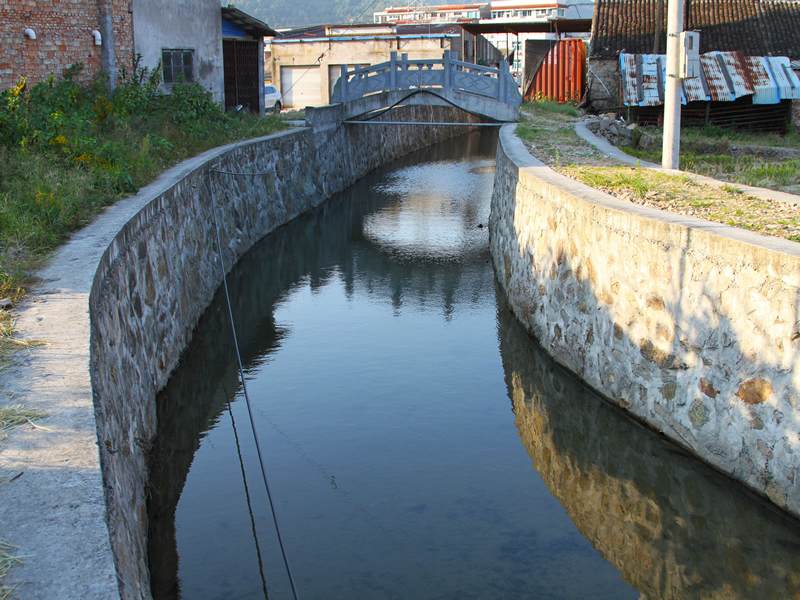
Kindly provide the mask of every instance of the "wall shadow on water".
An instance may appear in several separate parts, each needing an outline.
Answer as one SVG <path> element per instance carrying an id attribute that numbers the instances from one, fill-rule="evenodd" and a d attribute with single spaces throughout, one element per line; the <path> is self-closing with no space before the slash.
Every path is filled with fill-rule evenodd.
<path id="1" fill-rule="evenodd" d="M 800 528 L 715 471 L 689 456 L 654 432 L 643 427 L 585 387 L 555 363 L 530 339 L 508 310 L 505 296 L 498 298 L 500 347 L 508 391 L 522 443 L 552 494 L 558 498 L 582 535 L 623 574 L 624 579 L 648 598 L 681 599 L 708 598 L 800 598 Z"/>
<path id="2" fill-rule="evenodd" d="M 410 300 L 432 304 L 435 299 L 447 316 L 457 299 L 479 302 L 494 293 L 492 280 L 471 276 L 472 271 L 485 271 L 490 258 L 486 242 L 481 250 L 452 261 L 448 257 L 410 253 L 387 246 L 365 235 L 364 219 L 396 201 L 390 195 L 368 193 L 388 171 L 380 168 L 312 211 L 270 234 L 243 257 L 227 278 L 244 370 L 266 362 L 292 332 L 280 327 L 273 318 L 276 304 L 295 286 L 307 281 L 314 290 L 335 276 L 341 279 L 348 294 L 360 286 L 383 298 L 390 298 L 395 310 Z M 228 402 L 241 391 L 224 293 L 220 291 L 199 322 L 192 342 L 164 391 L 157 398 L 157 434 L 149 457 L 148 506 L 148 548 L 152 590 L 154 598 L 179 598 L 178 557 L 175 530 L 175 511 L 197 449 L 206 432 L 222 419 Z M 394 162 L 389 171 L 424 161 L 450 160 L 457 145 L 461 156 L 494 156 L 497 136 L 472 134 L 447 141 Z M 478 217 L 467 209 L 460 215 L 465 231 L 478 228 Z M 485 281 L 485 289 L 472 289 L 477 281 Z M 465 282 L 470 285 L 469 294 L 462 294 Z"/>

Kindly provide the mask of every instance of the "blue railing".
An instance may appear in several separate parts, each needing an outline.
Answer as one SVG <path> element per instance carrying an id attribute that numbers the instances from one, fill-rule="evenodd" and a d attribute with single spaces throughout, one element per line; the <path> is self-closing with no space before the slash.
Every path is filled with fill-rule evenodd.
<path id="1" fill-rule="evenodd" d="M 446 89 L 459 90 L 490 97 L 514 106 L 520 106 L 522 99 L 516 81 L 510 74 L 508 62 L 502 61 L 499 69 L 467 63 L 457 60 L 457 54 L 445 49 L 443 59 L 409 60 L 404 53 L 398 61 L 397 52 L 392 52 L 390 61 L 370 66 L 348 70 L 346 65 L 341 66 L 341 75 L 335 84 L 331 101 L 338 102 L 354 100 L 370 94 L 383 91 L 435 87 Z"/>

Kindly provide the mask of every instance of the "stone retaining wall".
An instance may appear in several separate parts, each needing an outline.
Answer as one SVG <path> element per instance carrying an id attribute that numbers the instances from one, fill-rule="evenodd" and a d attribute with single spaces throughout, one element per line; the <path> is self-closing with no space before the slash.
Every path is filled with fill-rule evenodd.
<path id="1" fill-rule="evenodd" d="M 151 202 L 126 224 L 107 249 L 98 268 L 90 296 L 92 385 L 111 539 L 123 599 L 151 598 L 147 554 L 147 520 L 146 511 L 147 459 L 156 431 L 155 394 L 163 388 L 193 335 L 193 328 L 222 280 L 212 208 L 216 204 L 224 263 L 227 270 L 264 235 L 318 204 L 377 167 L 407 153 L 464 132 L 468 127 L 372 126 L 341 126 L 342 105 L 307 110 L 307 128 L 244 143 L 230 151 L 222 149 L 211 153 L 208 160 L 178 180 L 162 186 Z M 451 107 L 411 106 L 393 109 L 391 120 L 464 122 L 465 114 Z M 250 174 L 226 175 L 210 173 L 211 169 Z"/>
<path id="2" fill-rule="evenodd" d="M 589 386 L 724 473 L 735 478 L 795 516 L 800 516 L 800 367 L 800 318 L 800 244 L 623 202 L 551 171 L 530 155 L 507 124 L 501 131 L 490 225 L 491 249 L 497 275 L 516 317 L 554 359 L 582 378 Z"/>

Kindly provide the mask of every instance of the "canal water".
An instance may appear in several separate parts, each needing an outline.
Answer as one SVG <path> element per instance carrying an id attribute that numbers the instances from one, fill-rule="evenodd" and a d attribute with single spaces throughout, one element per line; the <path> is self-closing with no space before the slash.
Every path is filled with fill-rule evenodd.
<path id="1" fill-rule="evenodd" d="M 228 278 L 250 400 L 280 529 L 300 599 L 509 599 L 744 598 L 791 597 L 800 591 L 800 530 L 744 491 L 685 455 L 592 394 L 550 361 L 513 320 L 495 281 L 488 251 L 488 220 L 497 137 L 472 133 L 415 154 L 369 176 L 311 213 L 274 232 L 244 257 Z M 151 454 L 148 509 L 152 590 L 155 599 L 291 599 L 241 386 L 224 297 L 220 294 L 199 323 L 195 339 L 158 402 L 159 431 Z"/>

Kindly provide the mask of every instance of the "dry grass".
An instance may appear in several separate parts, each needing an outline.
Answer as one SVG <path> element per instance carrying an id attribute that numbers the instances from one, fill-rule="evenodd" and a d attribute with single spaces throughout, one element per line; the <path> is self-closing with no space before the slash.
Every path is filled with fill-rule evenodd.
<path id="1" fill-rule="evenodd" d="M 578 137 L 574 131 L 574 124 L 579 118 L 571 115 L 549 113 L 544 106 L 531 111 L 531 105 L 522 105 L 523 117 L 517 128 L 517 133 L 532 155 L 562 173 L 624 200 L 668 211 L 756 231 L 765 234 L 800 242 L 800 209 L 797 205 L 758 198 L 741 193 L 734 182 L 720 187 L 699 184 L 687 176 L 671 176 L 646 169 L 624 166 L 618 161 L 604 156 Z M 800 190 L 793 182 L 797 172 L 792 161 L 788 161 L 779 169 L 773 165 L 763 165 L 764 170 L 750 170 L 746 184 L 796 193 Z M 721 180 L 731 179 L 719 170 L 707 173 Z M 773 139 L 766 136 L 757 140 L 763 144 Z M 696 162 L 691 165 L 682 164 L 683 168 L 698 167 Z M 706 155 L 705 160 L 714 162 Z"/>
<path id="2" fill-rule="evenodd" d="M 14 338 L 14 323 L 13 319 L 9 313 L 5 311 L 0 311 L 0 370 L 6 368 L 11 362 L 15 354 L 22 350 L 28 350 L 36 346 L 43 345 L 45 342 L 38 340 L 27 340 Z"/>
<path id="3" fill-rule="evenodd" d="M 16 426 L 26 423 L 34 424 L 32 421 L 46 417 L 45 413 L 36 409 L 28 409 L 21 405 L 8 405 L 4 406 L 0 406 L 0 440 L 7 438 L 7 431 Z"/>
<path id="4" fill-rule="evenodd" d="M 720 187 L 699 184 L 687 176 L 672 176 L 639 167 L 585 167 L 572 166 L 560 170 L 561 173 L 621 199 L 647 206 L 713 221 L 795 241 L 800 241 L 800 213 L 797 206 L 783 202 L 759 198 L 741 193 L 735 186 L 727 185 Z"/>
<path id="5" fill-rule="evenodd" d="M 16 556 L 17 547 L 0 541 L 0 600 L 6 600 L 11 598 L 16 586 L 15 584 L 9 585 L 6 581 L 10 569 L 14 566 L 22 564 L 20 558 Z"/>

